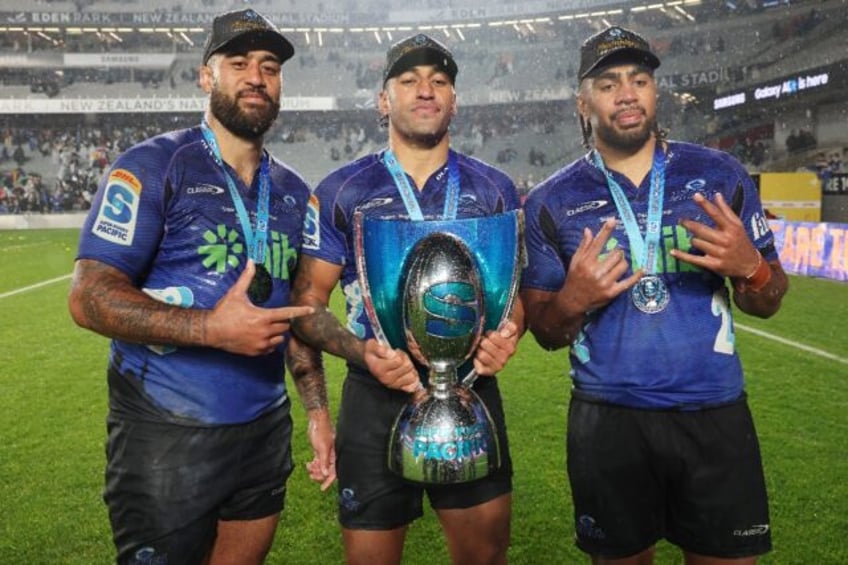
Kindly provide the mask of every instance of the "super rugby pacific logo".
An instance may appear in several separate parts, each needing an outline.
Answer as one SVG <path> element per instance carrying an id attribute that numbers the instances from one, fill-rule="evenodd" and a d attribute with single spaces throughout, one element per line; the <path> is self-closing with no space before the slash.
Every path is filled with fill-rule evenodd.
<path id="1" fill-rule="evenodd" d="M 473 285 L 462 281 L 439 282 L 427 288 L 422 301 L 427 318 L 425 326 L 427 334 L 437 338 L 452 339 L 470 335 L 475 331 L 477 322 L 480 316 L 476 290 Z"/>
<path id="2" fill-rule="evenodd" d="M 100 238 L 120 245 L 129 246 L 133 241 L 139 206 L 142 184 L 133 173 L 124 169 L 115 169 L 108 176 L 97 216 L 92 226 L 92 233 Z"/>

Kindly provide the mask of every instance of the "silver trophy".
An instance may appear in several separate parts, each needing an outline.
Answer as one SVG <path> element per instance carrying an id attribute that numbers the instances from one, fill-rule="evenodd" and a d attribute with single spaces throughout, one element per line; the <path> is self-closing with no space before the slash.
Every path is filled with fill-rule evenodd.
<path id="1" fill-rule="evenodd" d="M 428 370 L 427 387 L 415 394 L 397 416 L 388 445 L 388 468 L 411 481 L 433 484 L 456 484 L 481 478 L 500 468 L 500 455 L 497 431 L 484 403 L 471 388 L 476 376 L 469 363 L 485 331 L 498 328 L 510 315 L 517 291 L 521 262 L 523 219 L 520 210 L 486 218 L 437 221 L 380 220 L 359 216 L 355 219 L 357 266 L 365 307 L 378 340 L 403 349 Z"/>

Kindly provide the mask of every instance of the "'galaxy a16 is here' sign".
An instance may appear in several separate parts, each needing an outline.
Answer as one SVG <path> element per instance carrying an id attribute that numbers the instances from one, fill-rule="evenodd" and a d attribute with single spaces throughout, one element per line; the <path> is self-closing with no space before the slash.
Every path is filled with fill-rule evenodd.
<path id="1" fill-rule="evenodd" d="M 834 82 L 840 71 L 836 65 L 815 69 L 754 86 L 740 91 L 725 93 L 713 99 L 713 110 L 718 111 L 753 104 L 765 103 L 776 101 L 826 87 Z"/>

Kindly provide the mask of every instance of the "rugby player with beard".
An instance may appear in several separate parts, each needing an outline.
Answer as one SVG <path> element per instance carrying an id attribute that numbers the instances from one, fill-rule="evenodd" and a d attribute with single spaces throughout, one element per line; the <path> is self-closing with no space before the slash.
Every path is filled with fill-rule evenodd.
<path id="1" fill-rule="evenodd" d="M 271 546 L 292 469 L 290 400 L 284 377 L 286 361 L 309 415 L 309 434 L 318 464 L 326 467 L 333 458 L 333 435 L 322 372 L 316 369 L 313 357 L 290 336 L 291 319 L 311 313 L 313 308 L 289 306 L 290 287 L 299 254 L 309 187 L 296 172 L 263 149 L 263 136 L 278 116 L 282 83 L 281 65 L 295 54 L 291 43 L 264 17 L 249 8 L 216 16 L 204 52 L 199 84 L 211 99 L 198 127 L 165 133 L 137 144 L 118 157 L 103 177 L 81 235 L 68 307 L 78 325 L 112 339 L 107 373 L 109 400 L 105 501 L 108 507 L 118 563 L 226 563 L 255 564 L 263 562 Z"/>
<path id="2" fill-rule="evenodd" d="M 735 347 L 730 300 L 745 313 L 766 318 L 777 312 L 788 286 L 755 185 L 741 164 L 728 154 L 689 143 L 667 140 L 657 121 L 658 88 L 653 72 L 661 63 L 646 40 L 630 30 L 612 26 L 586 40 L 581 49 L 577 111 L 588 154 L 553 174 L 531 192 L 525 204 L 528 263 L 521 283 L 527 326 L 540 344 L 549 349 L 570 347 L 571 389 L 567 439 L 567 468 L 573 499 L 576 542 L 595 564 L 640 565 L 653 563 L 655 542 L 664 538 L 681 548 L 687 565 L 752 564 L 771 547 L 768 503 L 758 442 L 746 397 L 742 367 Z"/>

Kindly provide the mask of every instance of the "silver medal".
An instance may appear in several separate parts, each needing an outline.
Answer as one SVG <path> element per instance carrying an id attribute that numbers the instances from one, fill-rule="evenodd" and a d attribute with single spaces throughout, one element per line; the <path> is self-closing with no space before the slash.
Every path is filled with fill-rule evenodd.
<path id="1" fill-rule="evenodd" d="M 646 275 L 632 288 L 631 295 L 633 302 L 637 309 L 648 314 L 654 314 L 663 311 L 669 303 L 670 295 L 668 288 L 662 279 L 656 275 Z"/>

